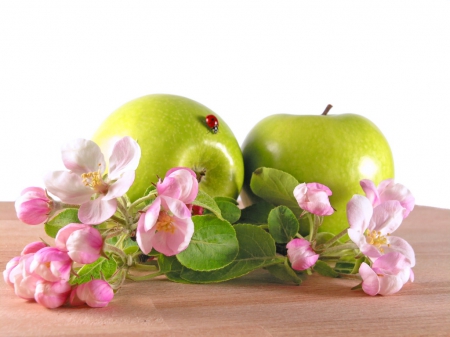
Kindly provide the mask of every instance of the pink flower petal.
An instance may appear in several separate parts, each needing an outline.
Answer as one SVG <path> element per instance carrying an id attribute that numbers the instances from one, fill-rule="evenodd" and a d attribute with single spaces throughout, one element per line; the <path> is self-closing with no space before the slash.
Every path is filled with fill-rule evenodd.
<path id="1" fill-rule="evenodd" d="M 163 182 L 158 182 L 157 187 L 158 195 L 163 196 L 167 196 L 181 201 L 186 204 L 192 203 L 195 199 L 198 193 L 198 183 L 197 178 L 195 172 L 188 168 L 182 167 L 178 167 L 172 169 L 167 172 Z"/>
<path id="2" fill-rule="evenodd" d="M 363 279 L 362 286 L 363 291 L 369 295 L 374 296 L 378 294 L 380 290 L 380 283 L 377 275 L 370 267 L 367 263 L 363 262 L 360 267 L 359 269 L 359 273 Z"/>
<path id="3" fill-rule="evenodd" d="M 84 203 L 80 206 L 78 214 L 79 220 L 85 224 L 90 224 L 94 225 L 99 224 L 105 221 L 111 217 L 116 212 L 117 206 L 117 199 L 105 200 L 101 197 L 98 198 Z"/>
<path id="4" fill-rule="evenodd" d="M 156 225 L 161 209 L 161 198 L 157 197 L 150 206 L 145 214 L 146 215 L 141 215 L 141 219 L 143 216 L 145 220 L 144 224 L 144 228 L 146 232 L 150 230 Z"/>
<path id="5" fill-rule="evenodd" d="M 175 217 L 180 218 L 190 218 L 191 216 L 191 212 L 185 203 L 177 199 L 172 198 L 164 196 L 160 196 L 161 202 L 164 209 L 170 210 L 170 212 L 172 212 Z"/>
<path id="6" fill-rule="evenodd" d="M 373 213 L 373 209 L 369 199 L 361 195 L 354 195 L 347 205 L 347 216 L 350 227 L 351 228 L 363 234 L 368 227 Z"/>
<path id="7" fill-rule="evenodd" d="M 370 230 L 375 230 L 380 232 L 384 235 L 392 233 L 400 226 L 403 220 L 403 208 L 400 203 L 396 200 L 389 200 L 391 201 L 386 201 L 375 207 L 373 211 L 373 215 L 369 227 Z"/>
<path id="8" fill-rule="evenodd" d="M 109 200 L 123 196 L 129 189 L 133 183 L 135 178 L 135 171 L 126 171 L 128 172 L 124 172 L 120 178 L 109 186 L 108 192 L 103 198 L 103 200 Z"/>
<path id="9" fill-rule="evenodd" d="M 119 178 L 124 172 L 130 171 L 134 171 L 137 169 L 140 159 L 141 155 L 141 151 L 140 147 L 135 140 L 128 136 L 124 137 L 115 143 L 109 160 L 109 171 L 108 176 L 110 180 L 115 180 Z"/>
<path id="10" fill-rule="evenodd" d="M 146 230 L 145 227 L 145 216 L 141 214 L 136 232 L 136 241 L 139 247 L 144 254 L 148 254 L 152 250 L 153 246 L 152 242 L 155 234 L 155 230 Z"/>
<path id="11" fill-rule="evenodd" d="M 45 175 L 44 180 L 47 190 L 51 193 L 60 198 L 63 202 L 73 204 L 81 204 L 85 202 L 89 201 L 93 193 L 92 189 L 91 189 L 83 184 L 80 176 L 72 172 L 62 171 L 55 171 Z"/>
<path id="12" fill-rule="evenodd" d="M 368 179 L 364 179 L 360 181 L 360 185 L 365 193 L 367 198 L 368 198 L 372 205 L 373 206 L 375 206 L 379 204 L 379 198 L 378 191 L 373 181 L 372 181 Z"/>
<path id="13" fill-rule="evenodd" d="M 86 173 L 99 171 L 102 175 L 106 167 L 104 157 L 98 145 L 92 141 L 79 138 L 64 145 L 61 150 L 63 162 L 66 168 L 79 175 Z"/>
<path id="14" fill-rule="evenodd" d="M 385 251 L 385 253 L 392 252 L 398 252 L 402 254 L 408 259 L 411 266 L 411 268 L 415 266 L 415 254 L 413 249 L 409 243 L 405 240 L 402 238 L 394 236 L 389 236 L 389 246 L 383 247 Z"/>
<path id="15" fill-rule="evenodd" d="M 69 283 L 65 281 L 55 282 L 54 283 L 43 281 L 38 281 L 36 287 L 35 294 L 34 299 L 35 297 L 36 302 L 48 308 L 56 308 L 62 306 L 67 300 L 71 291 L 71 287 Z"/>
<path id="16" fill-rule="evenodd" d="M 39 251 L 41 249 L 47 247 L 47 246 L 44 242 L 40 241 L 36 241 L 29 244 L 24 247 L 21 253 L 21 255 L 26 255 L 31 253 L 35 253 Z"/>

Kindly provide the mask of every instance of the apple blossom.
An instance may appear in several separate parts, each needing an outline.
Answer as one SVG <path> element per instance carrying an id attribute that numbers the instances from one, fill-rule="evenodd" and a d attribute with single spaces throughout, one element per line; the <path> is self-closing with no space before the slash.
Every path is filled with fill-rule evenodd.
<path id="1" fill-rule="evenodd" d="M 41 249 L 34 254 L 33 260 L 30 265 L 30 272 L 39 275 L 43 279 L 50 282 L 67 281 L 69 278 L 72 265 L 72 261 L 68 254 L 54 247 L 46 247 Z"/>
<path id="2" fill-rule="evenodd" d="M 98 224 L 110 218 L 115 212 L 117 208 L 117 198 L 125 194 L 133 183 L 135 176 L 135 171 L 139 163 L 141 152 L 139 145 L 131 137 L 124 137 L 115 143 L 109 161 L 109 172 L 105 176 L 106 165 L 104 157 L 98 145 L 92 141 L 83 139 L 77 139 L 65 145 L 62 149 L 62 157 L 65 167 L 71 171 L 57 171 L 47 174 L 44 179 L 48 191 L 60 198 L 63 202 L 80 205 L 78 217 L 85 224 Z"/>
<path id="3" fill-rule="evenodd" d="M 157 183 L 157 191 L 159 196 L 165 196 L 180 200 L 181 201 L 186 204 L 190 204 L 194 201 L 197 196 L 198 192 L 198 181 L 195 172 L 188 168 L 182 167 L 177 167 L 169 170 L 166 174 L 164 180 Z"/>
<path id="4" fill-rule="evenodd" d="M 29 270 L 29 266 L 32 261 L 34 257 L 34 253 L 47 246 L 46 244 L 41 241 L 37 241 L 29 244 L 24 247 L 20 255 L 15 257 L 8 262 L 4 271 L 3 270 L 3 275 L 5 282 L 13 288 L 16 281 L 16 276 L 24 277 L 32 273 Z"/>
<path id="5" fill-rule="evenodd" d="M 43 280 L 40 276 L 30 271 L 30 266 L 34 258 L 35 253 L 30 253 L 25 255 L 20 256 L 17 265 L 11 269 L 9 269 L 9 273 L 7 283 L 13 286 L 16 295 L 21 298 L 25 299 L 30 300 L 34 299 L 35 288 L 38 281 Z"/>
<path id="6" fill-rule="evenodd" d="M 101 250 L 103 246 L 103 240 L 99 231 L 91 226 L 85 224 L 71 223 L 58 230 L 55 240 L 55 244 L 58 249 L 67 253 L 74 262 L 85 264 L 93 263 L 95 261 L 100 257 Z"/>
<path id="7" fill-rule="evenodd" d="M 347 216 L 350 227 L 347 231 L 350 238 L 359 248 L 363 254 L 374 260 L 386 253 L 394 251 L 402 253 L 410 262 L 412 268 L 415 264 L 415 256 L 413 248 L 402 238 L 390 235 L 401 225 L 403 218 L 403 208 L 399 201 L 395 200 L 386 201 L 373 208 L 371 202 L 367 197 L 360 195 L 354 195 L 347 205 Z"/>
<path id="8" fill-rule="evenodd" d="M 48 218 L 53 208 L 54 204 L 53 200 L 47 196 L 45 190 L 39 187 L 28 187 L 22 191 L 20 197 L 16 200 L 15 204 L 15 208 L 17 216 L 21 221 L 27 224 L 32 225 L 37 225 L 45 222 Z"/>
<path id="9" fill-rule="evenodd" d="M 41 280 L 36 283 L 36 287 L 34 297 L 35 301 L 40 304 L 50 309 L 59 307 L 64 304 L 67 300 L 70 294 L 71 288 L 72 288 L 68 282 L 63 280 L 56 282 L 50 282 Z"/>
<path id="10" fill-rule="evenodd" d="M 391 252 L 382 256 L 375 261 L 371 268 L 366 262 L 362 263 L 359 269 L 359 273 L 363 280 L 362 284 L 362 288 L 364 292 L 372 296 L 379 294 L 382 295 L 389 295 L 398 292 L 409 279 L 412 281 L 413 277 L 410 261 L 402 254 L 398 252 Z"/>
<path id="11" fill-rule="evenodd" d="M 145 213 L 141 214 L 138 223 L 136 235 L 136 240 L 143 253 L 148 254 L 154 248 L 161 253 L 167 256 L 175 255 L 187 248 L 194 232 L 194 225 L 191 217 L 191 213 L 187 206 L 179 200 L 171 198 L 165 198 L 158 196 L 153 202 Z"/>
<path id="12" fill-rule="evenodd" d="M 287 255 L 291 263 L 293 269 L 301 271 L 309 268 L 315 264 L 319 257 L 311 247 L 311 243 L 307 240 L 302 238 L 295 238 L 288 243 L 286 247 L 287 249 Z"/>
<path id="13" fill-rule="evenodd" d="M 302 209 L 316 215 L 322 216 L 329 215 L 333 214 L 334 210 L 330 204 L 329 197 L 332 193 L 330 189 L 326 186 L 318 183 L 302 183 L 295 187 L 293 194 L 299 205 Z"/>
<path id="14" fill-rule="evenodd" d="M 109 302 L 113 299 L 114 293 L 112 288 L 109 283 L 103 280 L 95 279 L 77 286 L 73 288 L 70 297 L 70 304 L 75 306 L 84 304 L 85 303 L 91 307 L 103 307 L 107 306 Z"/>
<path id="15" fill-rule="evenodd" d="M 376 187 L 373 181 L 366 179 L 360 180 L 360 184 L 366 195 L 366 196 L 371 202 L 374 207 L 386 201 L 393 200 L 398 200 L 404 209 L 403 213 L 403 217 L 406 218 L 413 209 L 415 203 L 415 199 L 411 192 L 403 185 L 398 183 L 395 183 L 393 179 L 387 179 L 383 181 Z"/>

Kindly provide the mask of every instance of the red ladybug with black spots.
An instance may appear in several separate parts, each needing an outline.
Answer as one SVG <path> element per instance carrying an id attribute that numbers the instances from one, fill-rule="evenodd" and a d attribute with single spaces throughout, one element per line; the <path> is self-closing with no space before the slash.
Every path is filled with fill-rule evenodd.
<path id="1" fill-rule="evenodd" d="M 205 117 L 205 120 L 207 125 L 211 130 L 215 135 L 218 131 L 219 126 L 219 122 L 216 116 L 215 116 L 211 114 Z"/>

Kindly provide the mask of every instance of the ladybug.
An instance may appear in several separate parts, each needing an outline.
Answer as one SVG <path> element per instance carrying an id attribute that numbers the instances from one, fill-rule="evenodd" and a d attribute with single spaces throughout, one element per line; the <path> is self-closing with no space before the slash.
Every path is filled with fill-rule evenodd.
<path id="1" fill-rule="evenodd" d="M 219 122 L 216 116 L 215 116 L 211 114 L 206 116 L 205 119 L 207 125 L 211 130 L 215 135 L 218 132 Z"/>

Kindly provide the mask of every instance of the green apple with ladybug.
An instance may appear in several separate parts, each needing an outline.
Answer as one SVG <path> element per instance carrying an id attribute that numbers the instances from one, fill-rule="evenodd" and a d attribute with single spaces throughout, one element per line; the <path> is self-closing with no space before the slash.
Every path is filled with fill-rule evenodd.
<path id="1" fill-rule="evenodd" d="M 135 139 L 141 147 L 142 152 L 134 183 L 127 193 L 131 200 L 135 200 L 143 195 L 148 187 L 160 177 L 164 177 L 167 171 L 174 167 L 190 167 L 197 175 L 200 189 L 212 196 L 225 196 L 237 198 L 241 189 L 243 182 L 244 169 L 241 149 L 233 133 L 221 117 L 205 106 L 195 101 L 181 96 L 164 94 L 154 94 L 138 98 L 125 104 L 108 116 L 95 133 L 92 138 L 102 149 L 106 154 L 117 139 L 124 136 L 129 136 Z"/>
<path id="2" fill-rule="evenodd" d="M 321 115 L 301 115 L 279 114 L 270 116 L 257 123 L 247 136 L 242 147 L 245 169 L 245 175 L 242 195 L 243 205 L 249 205 L 257 201 L 257 197 L 253 194 L 250 188 L 250 180 L 253 172 L 260 167 L 269 167 L 284 171 L 294 176 L 300 183 L 307 182 L 317 182 L 328 186 L 333 193 L 329 200 L 336 212 L 330 216 L 326 216 L 320 230 L 334 233 L 338 233 L 348 227 L 346 212 L 346 205 L 354 194 L 364 194 L 360 186 L 360 179 L 370 179 L 377 184 L 382 180 L 394 177 L 394 165 L 392 153 L 389 144 L 380 130 L 368 119 L 356 114 L 346 114 L 334 115 L 328 113 L 331 108 L 330 104 Z"/>

